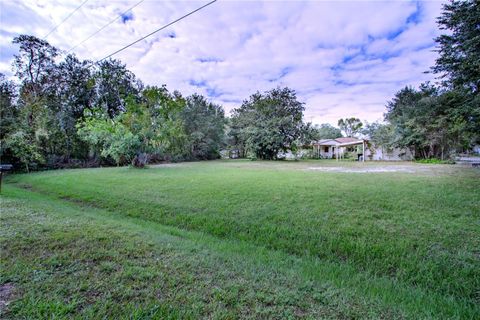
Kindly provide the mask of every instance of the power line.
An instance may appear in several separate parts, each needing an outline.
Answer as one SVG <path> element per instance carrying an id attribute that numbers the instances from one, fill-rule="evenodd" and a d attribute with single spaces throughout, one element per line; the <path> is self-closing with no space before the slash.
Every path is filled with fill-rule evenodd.
<path id="1" fill-rule="evenodd" d="M 142 37 L 135 41 L 129 44 L 101 59 L 96 61 L 96 63 L 98 63 L 113 56 L 114 55 L 122 51 L 154 34 L 178 22 L 195 13 L 216 2 L 218 0 L 214 0 L 198 8 L 167 24 L 154 31 L 143 37 Z"/>
<path id="2" fill-rule="evenodd" d="M 83 2 L 76 8 L 66 17 L 58 24 L 45 35 L 44 39 L 45 39 L 61 25 L 68 19 L 77 11 L 89 0 L 86 0 Z"/>
<path id="3" fill-rule="evenodd" d="M 74 46 L 69 49 L 66 53 L 67 54 L 74 50 L 76 48 L 84 43 L 109 26 L 120 18 L 128 12 L 132 10 L 146 0 L 141 0 L 127 10 L 123 12 L 115 18 L 103 26 L 95 32 L 93 33 L 85 39 L 80 42 Z"/>

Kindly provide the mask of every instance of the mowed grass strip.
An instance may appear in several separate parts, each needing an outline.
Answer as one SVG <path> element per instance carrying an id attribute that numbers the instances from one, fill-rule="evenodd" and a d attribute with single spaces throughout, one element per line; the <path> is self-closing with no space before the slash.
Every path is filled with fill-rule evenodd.
<path id="1" fill-rule="evenodd" d="M 301 265 L 294 258 L 232 243 L 219 242 L 215 239 L 153 224 L 143 225 L 137 220 L 116 217 L 110 213 L 97 209 L 82 207 L 23 190 L 7 188 L 1 199 L 2 208 L 0 242 L 1 253 L 0 286 L 12 288 L 5 308 L 0 308 L 0 318 L 5 319 L 238 319 L 320 319 L 382 318 L 399 319 L 406 317 L 401 308 L 374 303 L 354 294 L 353 290 L 339 288 L 328 281 L 315 281 L 304 275 Z"/>
<path id="2" fill-rule="evenodd" d="M 390 278 L 400 284 L 442 295 L 478 310 L 480 279 L 480 264 L 478 252 L 480 245 L 480 176 L 478 171 L 454 169 L 445 166 L 423 173 L 378 173 L 374 174 L 325 172 L 308 170 L 312 162 L 296 164 L 285 163 L 269 165 L 247 162 L 206 162 L 139 170 L 124 168 L 61 171 L 11 177 L 10 181 L 61 197 L 90 204 L 113 211 L 120 215 L 133 217 L 190 230 L 201 231 L 216 237 L 240 240 L 303 257 L 313 257 L 354 267 L 359 272 Z M 413 170 L 419 167 L 411 164 Z"/>

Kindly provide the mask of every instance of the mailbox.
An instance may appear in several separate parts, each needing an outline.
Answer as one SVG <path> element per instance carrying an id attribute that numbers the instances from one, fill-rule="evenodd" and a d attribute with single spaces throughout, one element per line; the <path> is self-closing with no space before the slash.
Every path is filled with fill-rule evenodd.
<path id="1" fill-rule="evenodd" d="M 3 172 L 12 170 L 13 166 L 14 165 L 8 164 L 0 164 L 0 171 Z"/>
<path id="2" fill-rule="evenodd" d="M 0 164 L 0 193 L 1 191 L 1 186 L 3 174 L 3 172 L 6 172 L 12 170 L 13 166 L 14 165 L 8 164 Z"/>

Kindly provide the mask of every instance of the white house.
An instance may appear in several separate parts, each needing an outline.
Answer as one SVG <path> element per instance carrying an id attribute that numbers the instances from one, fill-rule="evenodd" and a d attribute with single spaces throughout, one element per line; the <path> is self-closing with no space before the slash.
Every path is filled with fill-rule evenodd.
<path id="1" fill-rule="evenodd" d="M 346 137 L 348 138 L 324 139 L 320 140 L 313 143 L 313 152 L 316 157 L 321 158 L 325 158 L 329 159 L 336 158 L 338 159 L 343 157 L 345 153 L 350 150 L 356 149 L 357 146 L 361 146 L 361 151 L 358 155 L 358 159 L 363 159 L 363 154 L 365 149 L 365 145 L 366 141 L 361 139 Z"/>
<path id="2" fill-rule="evenodd" d="M 413 160 L 414 156 L 410 150 L 395 148 L 391 150 L 388 150 L 384 148 L 375 146 L 367 140 L 348 137 L 344 138 L 328 139 L 323 139 L 313 143 L 313 153 L 315 157 L 320 158 L 334 159 L 332 158 L 340 159 L 344 157 L 346 152 L 351 152 L 356 155 L 357 160 L 379 160 L 390 161 Z"/>

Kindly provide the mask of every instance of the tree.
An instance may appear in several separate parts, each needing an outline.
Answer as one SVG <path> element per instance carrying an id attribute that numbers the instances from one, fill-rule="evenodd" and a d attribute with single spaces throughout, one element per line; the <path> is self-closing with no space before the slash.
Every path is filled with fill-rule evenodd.
<path id="1" fill-rule="evenodd" d="M 185 132 L 188 137 L 188 147 L 189 157 L 195 159 L 216 159 L 220 157 L 220 150 L 224 143 L 225 127 L 225 119 L 224 112 L 221 106 L 208 102 L 202 95 L 194 94 L 186 99 L 186 105 L 182 113 L 182 117 L 184 124 Z"/>
<path id="2" fill-rule="evenodd" d="M 40 153 L 37 145 L 30 140 L 30 136 L 24 132 L 19 130 L 8 136 L 5 140 L 5 147 L 11 150 L 13 156 L 19 159 L 21 164 L 25 166 L 26 171 L 29 172 L 31 164 L 37 165 L 43 163 L 44 159 Z"/>
<path id="3" fill-rule="evenodd" d="M 436 38 L 437 45 L 439 56 L 436 61 L 435 66 L 432 67 L 433 72 L 441 75 L 445 80 L 445 85 L 453 87 L 462 87 L 478 94 L 480 89 L 480 2 L 476 0 L 458 1 L 457 0 L 444 4 L 442 14 L 437 20 L 441 30 L 448 30 L 449 34 L 444 34 Z"/>
<path id="4" fill-rule="evenodd" d="M 29 35 L 21 35 L 14 38 L 13 43 L 19 45 L 19 54 L 14 56 L 14 62 L 15 74 L 23 84 L 25 87 L 24 89 L 37 95 L 42 92 L 40 91 L 51 84 L 50 79 L 54 72 L 55 66 L 55 59 L 58 55 L 58 50 L 46 41 Z"/>
<path id="5" fill-rule="evenodd" d="M 359 133 L 363 125 L 359 118 L 352 117 L 351 118 L 341 119 L 338 120 L 338 125 L 340 129 L 344 132 L 347 137 L 353 137 Z"/>
<path id="6" fill-rule="evenodd" d="M 96 97 L 95 105 L 104 109 L 111 118 L 125 111 L 125 99 L 129 96 L 137 96 L 140 92 L 143 86 L 140 81 L 138 81 L 133 73 L 126 68 L 126 65 L 115 59 L 109 59 L 99 63 L 97 70 L 94 75 L 96 92 Z"/>
<path id="7" fill-rule="evenodd" d="M 194 95 L 186 99 L 177 91 L 171 93 L 164 87 L 146 87 L 118 60 L 105 60 L 98 64 L 78 59 L 75 55 L 59 56 L 59 51 L 47 42 L 34 36 L 20 35 L 12 41 L 20 48 L 13 61 L 17 82 L 8 81 L 0 74 L 0 156 L 30 171 L 32 163 L 51 168 L 98 164 L 100 159 L 104 164 L 124 164 L 131 163 L 135 166 L 144 166 L 152 156 L 159 160 L 208 159 L 218 158 L 225 141 L 225 117 L 222 107 L 208 102 L 202 96 Z"/>
<path id="8" fill-rule="evenodd" d="M 428 158 L 434 157 L 441 158 L 449 157 L 453 154 L 467 150 L 478 137 L 478 121 L 473 120 L 480 118 L 480 109 L 473 107 L 475 100 L 471 100 L 471 95 L 460 90 L 441 90 L 427 83 L 420 86 L 419 90 L 408 87 L 401 90 L 395 95 L 394 99 L 387 104 L 387 112 L 384 118 L 393 125 L 395 130 L 395 146 L 414 150 L 417 157 Z"/>
<path id="9" fill-rule="evenodd" d="M 157 153 L 166 160 L 178 159 L 182 159 L 185 153 L 186 145 L 188 138 L 183 127 L 182 112 L 185 107 L 185 100 L 177 90 L 172 95 L 165 86 L 159 87 L 151 86 L 142 91 L 142 102 L 145 106 L 145 110 L 149 110 L 149 115 L 146 119 L 150 123 L 145 123 L 143 128 L 149 131 L 147 135 L 151 141 L 150 144 L 151 146 L 149 152 Z"/>
<path id="10" fill-rule="evenodd" d="M 14 101 L 16 97 L 16 86 L 14 82 L 10 81 L 5 78 L 4 74 L 0 73 L 0 141 L 3 141 L 8 134 L 15 129 L 16 118 L 18 115 L 18 110 L 17 106 Z"/>
<path id="11" fill-rule="evenodd" d="M 34 132 L 37 128 L 39 124 L 38 122 L 39 118 L 48 106 L 55 89 L 55 84 L 54 80 L 55 74 L 55 59 L 58 54 L 58 50 L 45 41 L 32 36 L 21 35 L 13 39 L 13 43 L 19 45 L 19 54 L 15 55 L 14 64 L 15 74 L 21 82 L 20 90 L 19 103 L 24 111 L 26 118 L 25 129 Z"/>
<path id="12" fill-rule="evenodd" d="M 140 98 L 132 95 L 125 99 L 125 111 L 112 118 L 103 108 L 97 108 L 92 111 L 86 110 L 85 120 L 77 125 L 79 134 L 82 139 L 99 152 L 104 159 L 113 159 L 117 165 L 129 163 L 137 167 L 144 167 L 152 154 L 160 154 L 167 158 L 174 155 L 178 148 L 182 151 L 185 138 L 180 114 L 184 106 L 184 100 L 177 94 L 171 95 L 165 87 L 147 87 Z"/>
<path id="13" fill-rule="evenodd" d="M 321 139 L 334 139 L 342 137 L 342 134 L 340 129 L 332 126 L 331 124 L 326 123 L 324 124 L 319 125 L 321 126 L 316 125 L 314 128 L 316 132 L 315 138 L 318 140 Z"/>
<path id="14" fill-rule="evenodd" d="M 58 50 L 47 42 L 33 36 L 21 35 L 13 39 L 13 43 L 19 45 L 19 52 L 15 57 L 13 65 L 14 66 L 15 74 L 20 82 L 17 104 L 18 112 L 16 119 L 16 125 L 15 132 L 10 133 L 13 137 L 10 141 L 20 141 L 19 137 L 23 137 L 28 144 L 36 144 L 32 148 L 41 155 L 43 161 L 48 155 L 55 154 L 60 149 L 59 144 L 58 123 L 55 118 L 55 115 L 58 111 L 58 101 L 56 97 L 57 82 L 56 81 L 57 74 L 55 60 L 58 55 Z M 14 150 L 14 146 L 10 142 L 11 150 Z M 26 150 L 20 147 L 15 150 Z"/>
<path id="15" fill-rule="evenodd" d="M 12 163 L 14 159 L 13 158 L 12 150 L 7 147 L 5 139 L 17 129 L 18 107 L 15 102 L 16 96 L 16 87 L 15 83 L 6 79 L 4 75 L 0 73 L 0 158 L 4 161 Z"/>
<path id="16" fill-rule="evenodd" d="M 85 118 L 84 122 L 78 125 L 78 132 L 80 137 L 85 141 L 99 149 L 102 157 L 107 158 L 112 158 L 115 162 L 118 165 L 132 162 L 137 154 L 141 144 L 140 138 L 132 133 L 124 124 L 108 117 L 101 110 L 96 110 Z"/>
<path id="17" fill-rule="evenodd" d="M 454 119 L 445 119 L 443 130 L 447 130 L 449 135 L 453 135 L 458 149 L 458 145 L 472 145 L 480 142 L 480 11 L 480 2 L 476 0 L 469 0 L 465 1 L 452 1 L 444 5 L 442 14 L 437 20 L 441 30 L 445 30 L 449 32 L 436 38 L 439 56 L 431 70 L 444 79 L 443 84 L 448 92 L 442 94 L 441 103 L 456 107 L 448 112 Z M 463 130 L 462 135 L 458 130 Z"/>
<path id="18" fill-rule="evenodd" d="M 76 125 L 78 122 L 83 120 L 84 111 L 87 109 L 91 110 L 95 99 L 95 85 L 89 61 L 81 61 L 73 55 L 68 55 L 64 61 L 60 62 L 57 68 L 57 90 L 58 110 L 54 116 L 58 122 L 58 130 L 62 137 L 59 139 L 62 146 L 62 155 L 68 159 L 72 156 L 80 158 L 87 156 L 88 149 L 78 136 Z"/>
<path id="19" fill-rule="evenodd" d="M 367 123 L 362 131 L 363 134 L 368 137 L 369 142 L 375 146 L 375 147 L 379 147 L 383 150 L 392 150 L 396 145 L 397 141 L 397 136 L 395 131 L 395 127 L 392 124 L 388 123 L 383 124 L 378 122 L 372 123 Z"/>
<path id="20" fill-rule="evenodd" d="M 304 104 L 298 101 L 294 90 L 286 88 L 277 88 L 262 94 L 258 92 L 250 96 L 248 100 L 244 101 L 241 107 L 234 110 L 232 120 L 232 126 L 235 130 L 236 139 L 259 158 L 271 160 L 276 159 L 279 152 L 282 151 L 286 152 L 302 135 L 304 129 L 303 118 Z"/>

